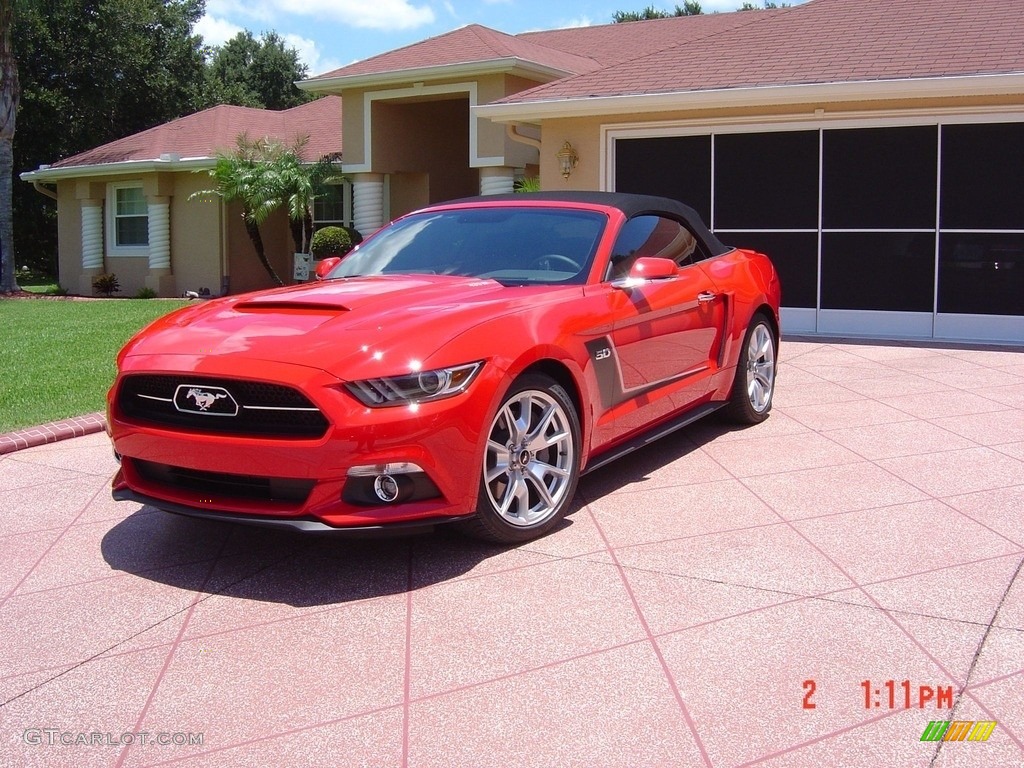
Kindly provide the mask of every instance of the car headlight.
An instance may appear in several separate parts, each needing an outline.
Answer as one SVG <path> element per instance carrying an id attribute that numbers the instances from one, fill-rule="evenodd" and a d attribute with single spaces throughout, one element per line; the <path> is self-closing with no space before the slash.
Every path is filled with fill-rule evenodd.
<path id="1" fill-rule="evenodd" d="M 364 404 L 371 407 L 401 406 L 411 403 L 427 402 L 453 396 L 465 390 L 482 367 L 482 361 L 467 364 L 395 376 L 362 380 L 345 384 L 347 390 Z"/>

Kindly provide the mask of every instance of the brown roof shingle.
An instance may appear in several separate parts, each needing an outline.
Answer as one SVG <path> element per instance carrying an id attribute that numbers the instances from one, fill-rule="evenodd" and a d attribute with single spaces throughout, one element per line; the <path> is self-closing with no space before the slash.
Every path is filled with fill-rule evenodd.
<path id="1" fill-rule="evenodd" d="M 532 32 L 518 35 L 518 39 L 526 40 L 568 52 L 589 56 L 607 66 L 650 54 L 670 47 L 689 44 L 756 21 L 766 19 L 780 11 L 760 11 L 756 19 L 747 13 L 720 13 L 613 24 Z"/>
<path id="2" fill-rule="evenodd" d="M 703 37 L 621 62 L 596 71 L 562 79 L 503 99 L 508 103 L 766 86 L 1014 73 L 1024 72 L 1024 3 L 1019 0 L 813 0 L 807 4 L 772 12 L 742 12 L 728 15 L 749 20 Z"/>
<path id="3" fill-rule="evenodd" d="M 130 161 L 158 160 L 164 154 L 176 154 L 182 158 L 200 158 L 213 157 L 220 151 L 230 151 L 235 147 L 237 136 L 245 131 L 251 138 L 270 136 L 289 143 L 302 136 L 310 137 L 303 154 L 308 161 L 342 151 L 341 98 L 336 96 L 328 96 L 288 110 L 276 111 L 227 105 L 220 105 L 169 122 L 61 160 L 53 164 L 53 168 L 79 167 Z"/>
<path id="4" fill-rule="evenodd" d="M 472 24 L 408 46 L 384 53 L 318 76 L 314 80 L 381 74 L 414 69 L 515 58 L 569 73 L 579 73 L 592 71 L 600 67 L 602 63 L 586 55 L 543 45 L 525 38 L 506 34 L 477 24 Z"/>

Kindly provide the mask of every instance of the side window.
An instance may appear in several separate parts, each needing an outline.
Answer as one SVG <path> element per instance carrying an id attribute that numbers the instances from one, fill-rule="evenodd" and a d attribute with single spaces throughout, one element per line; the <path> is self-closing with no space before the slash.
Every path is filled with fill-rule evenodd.
<path id="1" fill-rule="evenodd" d="M 606 279 L 613 280 L 626 276 L 636 259 L 642 257 L 656 257 L 672 259 L 677 265 L 682 266 L 701 260 L 706 256 L 701 249 L 695 236 L 684 226 L 675 220 L 653 215 L 641 215 L 631 219 L 623 226 L 614 245 Z"/>
<path id="2" fill-rule="evenodd" d="M 141 182 L 110 183 L 107 188 L 106 213 L 106 252 L 108 256 L 144 256 L 148 254 L 149 238 L 149 216 L 148 203 Z"/>

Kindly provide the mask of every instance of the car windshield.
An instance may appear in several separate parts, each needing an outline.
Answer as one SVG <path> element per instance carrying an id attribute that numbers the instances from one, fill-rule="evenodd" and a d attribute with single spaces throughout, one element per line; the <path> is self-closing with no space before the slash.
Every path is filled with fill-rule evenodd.
<path id="1" fill-rule="evenodd" d="M 489 278 L 507 285 L 545 284 L 579 284 L 585 282 L 607 217 L 596 211 L 529 207 L 476 207 L 455 210 L 426 212 L 409 216 L 385 228 L 354 250 L 329 274 L 328 278 L 397 274 L 433 274 Z"/>

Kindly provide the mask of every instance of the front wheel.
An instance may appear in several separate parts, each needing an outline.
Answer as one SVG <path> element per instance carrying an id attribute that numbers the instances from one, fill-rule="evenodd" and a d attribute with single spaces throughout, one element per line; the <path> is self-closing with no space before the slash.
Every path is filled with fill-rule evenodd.
<path id="1" fill-rule="evenodd" d="M 753 319 L 746 333 L 738 362 L 733 386 L 726 414 L 733 421 L 744 424 L 756 424 L 765 420 L 771 408 L 776 377 L 776 358 L 777 344 L 775 334 L 766 317 L 758 313 Z"/>
<path id="2" fill-rule="evenodd" d="M 489 428 L 483 456 L 477 515 L 462 526 L 466 532 L 479 538 L 502 543 L 519 543 L 535 538 L 549 531 L 565 516 L 574 494 L 579 476 L 581 438 L 577 413 L 566 391 L 552 379 L 538 374 L 526 374 L 516 381 L 504 398 Z"/>

